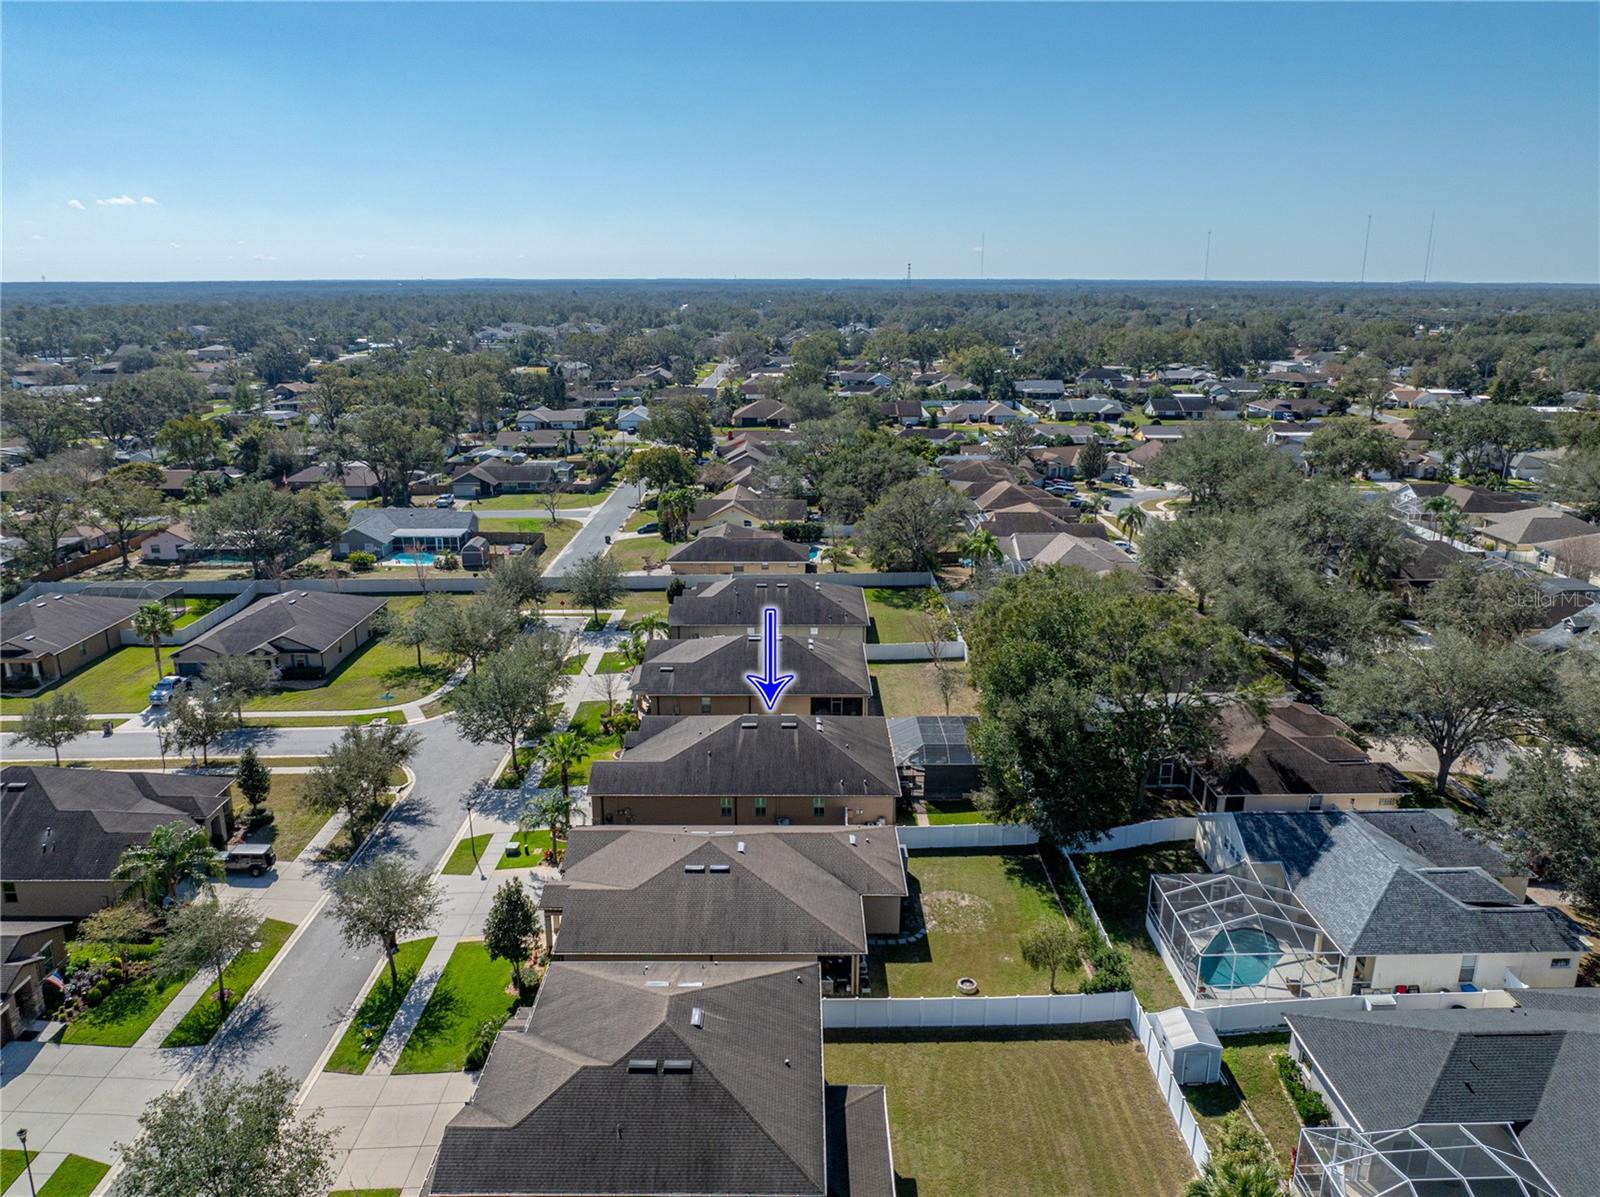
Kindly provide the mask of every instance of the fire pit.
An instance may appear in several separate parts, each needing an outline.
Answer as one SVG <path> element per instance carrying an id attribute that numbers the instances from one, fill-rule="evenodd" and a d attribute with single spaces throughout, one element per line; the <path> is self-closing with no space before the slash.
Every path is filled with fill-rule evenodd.
<path id="1" fill-rule="evenodd" d="M 968 977 L 961 977 L 956 983 L 956 987 L 959 993 L 966 996 L 976 995 L 978 992 L 978 984 L 975 979 Z"/>

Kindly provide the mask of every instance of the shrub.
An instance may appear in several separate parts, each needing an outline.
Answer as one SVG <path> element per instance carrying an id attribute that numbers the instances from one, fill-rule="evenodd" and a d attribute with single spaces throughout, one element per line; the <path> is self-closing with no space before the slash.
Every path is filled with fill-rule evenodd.
<path id="1" fill-rule="evenodd" d="M 1113 992 L 1132 990 L 1131 959 L 1126 951 L 1100 938 L 1097 933 L 1091 932 L 1094 943 L 1089 959 L 1094 968 L 1094 975 L 1085 982 L 1082 991 L 1086 993 Z"/>
<path id="2" fill-rule="evenodd" d="M 98 1006 L 103 1001 L 105 994 L 105 990 L 101 984 L 97 983 L 91 986 L 84 996 L 84 1001 L 90 1008 Z"/>
<path id="3" fill-rule="evenodd" d="M 763 530 L 780 531 L 785 540 L 808 543 L 823 540 L 825 533 L 824 525 L 816 521 L 780 521 L 763 524 Z"/>
<path id="4" fill-rule="evenodd" d="M 354 572 L 366 572 L 371 570 L 375 567 L 377 560 L 375 554 L 361 549 L 348 554 L 347 561 Z"/>
<path id="5" fill-rule="evenodd" d="M 466 1071 L 476 1071 L 482 1069 L 505 1018 L 484 1020 L 478 1027 L 467 1055 L 464 1067 Z"/>
<path id="6" fill-rule="evenodd" d="M 446 552 L 438 556 L 435 561 L 435 568 L 444 571 L 454 571 L 460 569 L 460 559 L 454 554 Z"/>
<path id="7" fill-rule="evenodd" d="M 1331 1112 L 1323 1097 L 1306 1086 L 1300 1067 L 1287 1053 L 1279 1053 L 1273 1058 L 1284 1087 L 1295 1107 L 1302 1123 L 1312 1127 L 1326 1125 L 1331 1121 Z"/>

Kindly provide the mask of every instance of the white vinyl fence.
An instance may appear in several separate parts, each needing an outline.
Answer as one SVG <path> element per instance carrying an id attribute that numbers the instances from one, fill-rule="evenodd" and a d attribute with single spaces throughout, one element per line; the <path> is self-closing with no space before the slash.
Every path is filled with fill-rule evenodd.
<path id="1" fill-rule="evenodd" d="M 1133 1003 L 1135 1014 L 1131 1022 L 1143 1048 L 1143 1054 L 1152 1071 L 1158 1088 L 1183 1142 L 1197 1169 L 1203 1169 L 1209 1159 L 1209 1150 L 1199 1126 L 1180 1086 L 1165 1059 L 1155 1032 L 1152 1018 L 1144 1012 L 1135 999 Z"/>
<path id="2" fill-rule="evenodd" d="M 1196 833 L 1198 818 L 1191 816 L 1153 820 L 1120 826 L 1111 830 L 1092 843 L 1076 850 L 1082 853 L 1105 853 L 1169 842 L 1192 841 Z"/>
<path id="3" fill-rule="evenodd" d="M 1368 995 L 1346 995 L 1320 998 L 1304 998 L 1233 1004 L 1222 1003 L 1197 1007 L 1220 1036 L 1284 1029 L 1283 1017 L 1285 1013 L 1312 1014 L 1336 1010 L 1364 1010 Z M 1381 995 L 1386 1004 L 1392 997 L 1396 1008 L 1429 1010 L 1454 1008 L 1483 1009 L 1510 1009 L 1516 1004 L 1504 990 L 1484 990 L 1470 993 L 1454 992 Z M 1387 1007 L 1372 1010 L 1372 1018 L 1384 1018 Z"/>
<path id="4" fill-rule="evenodd" d="M 935 651 L 939 660 L 966 660 L 968 648 L 963 640 L 942 642 L 933 646 L 923 642 L 905 643 L 870 643 L 865 646 L 866 658 L 869 662 L 916 662 L 933 660 Z"/>
<path id="5" fill-rule="evenodd" d="M 1095 994 L 905 998 L 828 998 L 823 1001 L 823 1027 L 831 1030 L 862 1029 L 966 1028 L 1075 1025 L 1089 1023 L 1124 1022 L 1131 1024 L 1138 1004 L 1129 991 Z"/>
<path id="6" fill-rule="evenodd" d="M 1039 840 L 1037 831 L 1029 824 L 984 824 L 980 823 L 925 826 L 899 825 L 896 829 L 901 845 L 907 850 L 1022 847 L 1036 845 Z"/>

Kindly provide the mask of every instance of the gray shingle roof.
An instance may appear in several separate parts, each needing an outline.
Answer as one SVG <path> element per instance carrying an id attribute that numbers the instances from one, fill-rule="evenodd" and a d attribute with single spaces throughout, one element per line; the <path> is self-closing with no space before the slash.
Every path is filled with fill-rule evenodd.
<path id="1" fill-rule="evenodd" d="M 0 772 L 0 837 L 6 845 L 0 868 L 4 880 L 107 880 L 125 847 L 145 843 L 157 825 L 209 819 L 226 803 L 231 777 L 141 773 L 12 765 Z"/>
<path id="2" fill-rule="evenodd" d="M 549 968 L 525 1027 L 509 1026 L 497 1039 L 473 1099 L 445 1128 L 428 1191 L 436 1197 L 459 1194 L 783 1194 L 821 1197 L 827 1191 L 826 1134 L 818 967 L 763 963 L 557 963 Z"/>
<path id="3" fill-rule="evenodd" d="M 826 1090 L 827 1175 L 829 1197 L 894 1197 L 897 1191 L 890 1147 L 885 1088 L 880 1085 L 827 1085 Z"/>
<path id="4" fill-rule="evenodd" d="M 247 654 L 271 645 L 277 651 L 301 650 L 319 653 L 328 649 L 387 602 L 384 597 L 317 591 L 287 591 L 259 600 L 173 653 L 174 660 L 184 661 L 201 649 L 221 655 Z"/>
<path id="5" fill-rule="evenodd" d="M 385 507 L 381 508 L 356 508 L 349 513 L 349 527 L 384 543 L 396 535 L 415 536 L 454 536 L 477 530 L 477 517 L 473 512 L 426 507 Z"/>
<path id="6" fill-rule="evenodd" d="M 713 696 L 746 696 L 754 693 L 745 679 L 748 674 L 760 672 L 761 640 L 739 635 L 650 642 L 636 676 L 635 691 L 648 695 Z M 779 637 L 779 657 L 783 672 L 796 675 L 787 694 L 871 697 L 871 682 L 863 643 L 845 639 Z"/>
<path id="7" fill-rule="evenodd" d="M 620 759 L 595 762 L 591 768 L 590 793 L 605 796 L 764 796 L 899 795 L 900 787 L 883 718 L 867 717 L 818 718 L 772 715 L 713 715 L 676 718 L 645 716 L 639 730 L 628 736 Z"/>
<path id="8" fill-rule="evenodd" d="M 1220 772 L 1213 768 L 1211 782 L 1221 793 L 1276 796 L 1408 793 L 1406 781 L 1393 769 L 1371 761 L 1365 752 L 1341 734 L 1349 731 L 1347 725 L 1305 704 L 1291 702 L 1274 705 L 1262 721 L 1242 706 L 1230 706 L 1224 713 Z"/>
<path id="9" fill-rule="evenodd" d="M 669 563 L 710 563 L 743 562 L 788 563 L 806 562 L 809 558 L 809 546 L 785 539 L 779 532 L 767 533 L 726 524 L 719 524 L 702 532 L 695 538 L 677 546 L 666 558 Z"/>
<path id="10" fill-rule="evenodd" d="M 1451 846 L 1466 838 L 1441 821 L 1443 831 L 1422 825 L 1390 824 L 1420 845 L 1433 842 L 1429 857 L 1382 831 L 1382 823 L 1342 811 L 1245 813 L 1233 815 L 1248 860 L 1282 864 L 1291 889 L 1346 954 L 1474 954 L 1582 951 L 1582 945 L 1568 921 L 1557 911 L 1538 905 L 1472 906 L 1429 878 L 1428 868 L 1459 866 L 1472 850 L 1468 845 Z M 1433 818 L 1429 812 L 1395 812 L 1416 819 Z"/>
<path id="11" fill-rule="evenodd" d="M 51 594 L 4 609 L 0 648 L 7 657 L 31 657 L 59 652 L 127 620 L 142 606 L 144 600 L 77 594 Z"/>
<path id="12" fill-rule="evenodd" d="M 1353 1116 L 1368 1131 L 1396 1129 L 1422 1122 L 1489 1122 L 1513 1124 L 1525 1152 L 1566 1197 L 1592 1192 L 1600 1163 L 1600 1013 L 1600 990 L 1525 990 L 1515 995 L 1523 1005 L 1513 1010 L 1394 1010 L 1377 1016 L 1361 1011 L 1287 1012 L 1287 1020 Z"/>
<path id="13" fill-rule="evenodd" d="M 906 887 L 897 838 L 892 828 L 752 828 L 683 831 L 649 826 L 574 828 L 561 881 L 547 884 L 541 905 L 563 911 L 556 947 L 558 956 L 819 956 L 866 952 L 867 945 L 862 900 L 865 895 L 905 895 Z"/>
<path id="14" fill-rule="evenodd" d="M 748 577 L 733 577 L 691 586 L 669 606 L 668 621 L 671 627 L 759 625 L 761 612 L 766 605 L 778 608 L 780 624 L 789 629 L 830 626 L 866 626 L 870 623 L 863 591 L 858 587 L 805 580 L 771 582 Z"/>

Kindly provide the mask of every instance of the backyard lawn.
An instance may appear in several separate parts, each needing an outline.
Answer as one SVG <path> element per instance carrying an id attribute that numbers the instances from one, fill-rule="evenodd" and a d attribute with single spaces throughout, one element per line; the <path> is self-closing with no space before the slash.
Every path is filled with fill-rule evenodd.
<path id="1" fill-rule="evenodd" d="M 872 620 L 878 643 L 914 643 L 923 640 L 919 626 L 924 601 L 929 592 L 926 588 L 869 588 L 865 591 L 868 613 Z"/>
<path id="2" fill-rule="evenodd" d="M 184 613 L 174 619 L 174 628 L 181 628 L 197 621 L 229 600 L 221 598 L 206 598 L 190 597 L 184 599 Z"/>
<path id="3" fill-rule="evenodd" d="M 1020 958 L 1019 937 L 1038 923 L 1065 919 L 1037 854 L 970 851 L 945 854 L 912 854 L 907 861 L 908 884 L 928 926 L 928 935 L 910 944 L 889 946 L 873 953 L 870 962 L 874 997 L 953 996 L 957 979 L 972 976 L 985 996 L 1048 993 L 1049 973 L 1028 967 Z M 1081 973 L 1074 968 L 1057 974 L 1057 991 L 1074 993 L 1081 985 Z"/>
<path id="4" fill-rule="evenodd" d="M 932 662 L 872 663 L 871 673 L 877 679 L 879 697 L 885 717 L 917 715 L 972 715 L 978 713 L 978 692 L 970 685 L 968 668 L 965 663 L 951 661 L 944 666 L 957 675 L 961 683 L 952 695 L 948 712 L 935 682 L 935 666 Z"/>
<path id="5" fill-rule="evenodd" d="M 273 822 L 247 835 L 249 842 L 271 843 L 280 861 L 293 861 L 331 816 L 325 811 L 312 810 L 303 801 L 308 774 L 273 772 L 271 789 L 264 805 L 274 816 Z M 244 812 L 246 805 L 236 786 L 233 791 L 237 809 Z"/>
<path id="6" fill-rule="evenodd" d="M 116 1047 L 131 1047 L 175 997 L 189 979 L 187 975 L 169 979 L 160 979 L 150 976 L 120 986 L 107 995 L 98 1007 L 90 1009 L 67 1025 L 62 1039 L 63 1043 Z M 74 942 L 69 945 L 69 955 L 74 958 L 91 957 L 104 960 L 125 950 L 114 946 Z M 128 950 L 128 954 L 147 960 L 155 954 L 155 944 Z"/>
<path id="7" fill-rule="evenodd" d="M 543 533 L 545 542 L 543 558 L 547 563 L 575 536 L 582 524 L 577 518 L 565 517 L 552 521 L 547 518 L 489 518 L 479 520 L 480 530 L 488 532 L 513 532 L 525 534 Z"/>
<path id="8" fill-rule="evenodd" d="M 1302 1124 L 1273 1063 L 1273 1056 L 1287 1050 L 1288 1033 L 1272 1032 L 1223 1038 L 1224 1080 L 1219 1084 L 1185 1087 L 1185 1096 L 1209 1141 L 1213 1138 L 1223 1118 L 1246 1104 L 1286 1167 L 1297 1144 Z"/>
<path id="9" fill-rule="evenodd" d="M 654 614 L 665 617 L 668 609 L 668 602 L 664 591 L 628 591 L 613 607 L 619 607 L 624 613 L 624 627 L 633 620 L 647 614 Z"/>
<path id="10" fill-rule="evenodd" d="M 90 714 L 139 712 L 146 709 L 148 694 L 160 676 L 156 671 L 153 651 L 147 646 L 132 645 L 119 648 L 39 693 L 36 697 L 46 697 L 57 692 L 74 694 L 85 702 Z M 22 714 L 32 705 L 34 698 L 0 697 L 0 714 Z M 171 671 L 168 653 L 163 650 L 163 670 Z"/>
<path id="11" fill-rule="evenodd" d="M 259 927 L 255 949 L 237 955 L 224 969 L 223 982 L 231 995 L 227 1009 L 231 1012 L 269 965 L 295 929 L 295 924 L 268 918 Z M 223 1014 L 216 1000 L 217 990 L 212 985 L 162 1042 L 162 1047 L 190 1047 L 207 1044 L 221 1026 Z"/>
<path id="12" fill-rule="evenodd" d="M 1205 872 L 1205 866 L 1187 842 L 1101 854 L 1078 854 L 1073 859 L 1097 912 L 1113 941 L 1130 952 L 1135 993 L 1145 1010 L 1163 1010 L 1186 1003 L 1146 931 L 1144 924 L 1150 873 Z"/>
<path id="13" fill-rule="evenodd" d="M 399 979 L 399 986 L 392 985 L 386 965 L 363 999 L 324 1067 L 328 1071 L 356 1074 L 364 1072 L 366 1068 L 415 979 L 425 958 L 435 942 L 434 936 L 401 943 L 394 959 Z"/>
<path id="14" fill-rule="evenodd" d="M 657 568 L 677 545 L 666 542 L 660 535 L 647 535 L 615 540 L 608 550 L 607 555 L 617 562 L 620 568 L 625 572 L 644 570 L 644 557 L 649 556 Z"/>
<path id="15" fill-rule="evenodd" d="M 1137 1045 L 1121 1023 L 1058 1029 L 1020 1028 L 954 1032 L 950 1030 L 827 1034 L 823 1067 L 829 1083 L 885 1084 L 899 1197 L 959 1197 L 978 1192 L 1004 1193 L 1009 1197 L 1098 1197 L 1109 1194 L 1176 1197 L 1194 1172 Z"/>
<path id="16" fill-rule="evenodd" d="M 38 1190 L 39 1197 L 89 1197 L 110 1169 L 109 1165 L 96 1160 L 68 1153 Z"/>
<path id="17" fill-rule="evenodd" d="M 393 1070 L 396 1074 L 461 1071 L 480 1025 L 486 1021 L 503 1019 L 519 1002 L 517 994 L 507 992 L 511 982 L 510 962 L 491 960 L 481 940 L 458 943 Z"/>
<path id="18" fill-rule="evenodd" d="M 476 870 L 478 861 L 482 860 L 493 835 L 488 833 L 469 838 L 464 837 L 456 843 L 440 872 L 446 875 L 472 875 Z"/>
<path id="19" fill-rule="evenodd" d="M 926 800 L 925 805 L 930 825 L 976 824 L 987 821 L 987 816 L 971 801 L 963 799 L 952 800 Z"/>

